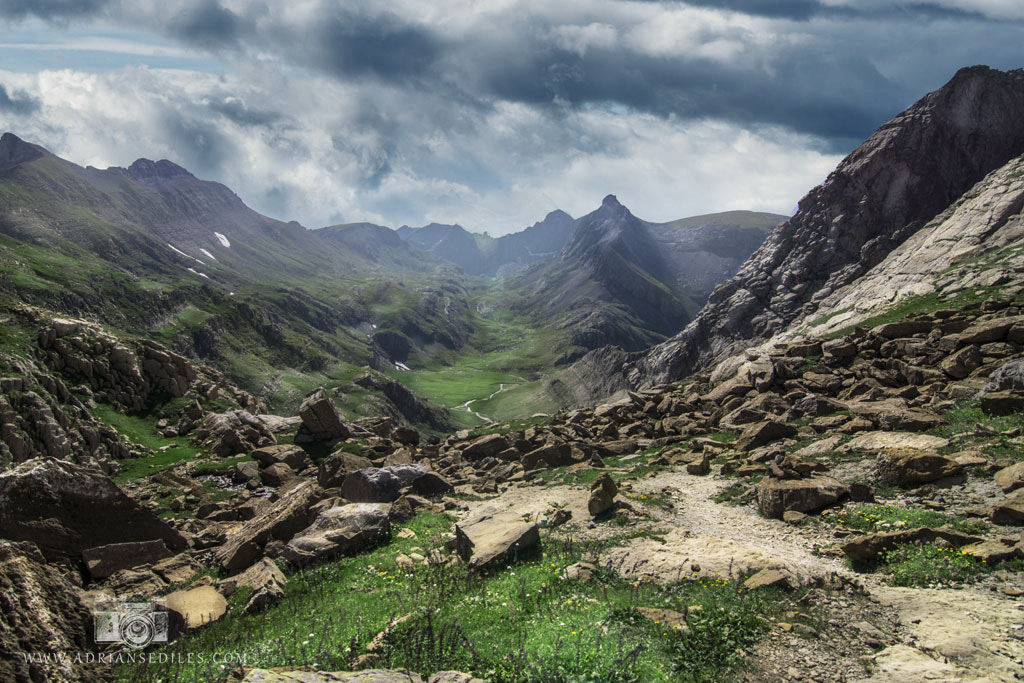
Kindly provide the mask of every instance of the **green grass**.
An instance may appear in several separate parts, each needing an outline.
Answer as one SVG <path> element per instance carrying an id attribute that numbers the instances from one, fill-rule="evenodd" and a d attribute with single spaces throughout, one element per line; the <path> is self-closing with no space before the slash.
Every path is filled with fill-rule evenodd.
<path id="1" fill-rule="evenodd" d="M 109 405 L 99 404 L 91 412 L 95 418 L 113 428 L 134 443 L 153 450 L 153 454 L 146 457 L 120 460 L 122 470 L 115 478 L 116 482 L 136 479 L 159 472 L 195 459 L 203 451 L 188 444 L 187 438 L 168 439 L 161 436 L 156 432 L 156 418 L 124 415 Z M 158 449 L 173 444 L 177 445 L 164 451 Z"/>
<path id="2" fill-rule="evenodd" d="M 358 556 L 341 559 L 293 576 L 286 587 L 286 600 L 259 615 L 233 615 L 186 635 L 157 652 L 174 656 L 192 653 L 192 661 L 176 667 L 123 665 L 114 672 L 120 681 L 223 681 L 228 674 L 212 662 L 212 652 L 243 654 L 251 667 L 315 665 L 320 671 L 348 670 L 370 641 L 396 618 L 410 616 L 392 629 L 372 668 L 406 668 L 426 674 L 455 668 L 495 682 L 630 680 L 655 681 L 717 681 L 740 669 L 745 652 L 767 627 L 763 616 L 772 614 L 780 594 L 770 590 L 746 592 L 724 579 L 708 579 L 665 587 L 628 582 L 607 571 L 599 570 L 599 583 L 585 584 L 563 579 L 564 567 L 600 552 L 597 546 L 545 540 L 541 553 L 499 572 L 482 576 L 472 574 L 462 565 L 401 569 L 393 562 L 397 552 L 436 552 L 451 520 L 441 515 L 421 515 L 408 524 L 418 537 L 396 540 L 389 545 Z M 635 609 L 643 605 L 689 612 L 689 633 L 680 634 L 642 617 Z M 244 596 L 232 600 L 237 607 Z"/>
<path id="3" fill-rule="evenodd" d="M 991 570 L 986 564 L 958 549 L 940 547 L 933 545 L 907 545 L 884 553 L 880 570 L 890 576 L 891 583 L 896 586 L 913 587 L 922 587 L 936 584 L 965 583 L 974 581 Z"/>
<path id="4" fill-rule="evenodd" d="M 712 497 L 712 501 L 719 504 L 741 505 L 747 502 L 743 499 L 743 495 L 750 487 L 749 483 L 741 482 L 732 484 L 718 492 L 715 496 Z"/>
<path id="5" fill-rule="evenodd" d="M 867 532 L 878 532 L 911 529 L 920 527 L 935 528 L 946 526 L 965 533 L 981 533 L 987 528 L 986 524 L 978 520 L 969 520 L 922 508 L 907 508 L 894 505 L 868 504 L 861 504 L 852 506 L 827 509 L 821 513 L 820 520 L 850 529 Z"/>
<path id="6" fill-rule="evenodd" d="M 1024 430 L 1024 414 L 1016 413 L 1007 416 L 995 417 L 986 414 L 981 410 L 979 400 L 971 398 L 960 402 L 952 409 L 942 414 L 947 423 L 929 432 L 950 440 L 952 444 L 943 450 L 946 454 L 967 448 L 979 448 L 989 457 L 996 460 L 1003 459 L 1024 460 L 1024 448 L 1012 437 L 1001 434 L 1015 430 Z"/>

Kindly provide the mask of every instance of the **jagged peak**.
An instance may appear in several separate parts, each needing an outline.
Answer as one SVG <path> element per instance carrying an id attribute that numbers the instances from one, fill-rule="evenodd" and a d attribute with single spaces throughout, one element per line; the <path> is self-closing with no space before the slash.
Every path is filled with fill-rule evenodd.
<path id="1" fill-rule="evenodd" d="M 23 163 L 45 156 L 50 154 L 41 146 L 26 142 L 14 134 L 6 131 L 0 138 L 0 172 L 9 170 Z"/>
<path id="2" fill-rule="evenodd" d="M 180 176 L 187 177 L 194 177 L 190 172 L 178 165 L 168 160 L 164 159 L 155 162 L 144 158 L 140 158 L 133 163 L 127 170 L 128 174 L 135 179 L 142 181 L 153 179 L 167 179 Z"/>
<path id="3" fill-rule="evenodd" d="M 622 205 L 614 194 L 608 194 L 602 201 L 602 207 L 622 207 Z"/>

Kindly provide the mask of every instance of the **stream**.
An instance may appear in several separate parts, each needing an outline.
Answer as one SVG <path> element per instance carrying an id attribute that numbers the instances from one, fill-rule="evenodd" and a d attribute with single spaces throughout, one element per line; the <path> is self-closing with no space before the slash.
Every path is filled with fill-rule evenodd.
<path id="1" fill-rule="evenodd" d="M 478 418 L 488 424 L 493 424 L 494 420 L 485 415 L 475 411 L 471 408 L 471 404 L 482 401 L 489 400 L 510 388 L 518 386 L 518 383 L 500 383 L 498 389 L 485 398 L 470 399 L 456 408 L 458 410 L 465 410 Z M 516 378 L 525 382 L 526 379 L 516 376 Z"/>

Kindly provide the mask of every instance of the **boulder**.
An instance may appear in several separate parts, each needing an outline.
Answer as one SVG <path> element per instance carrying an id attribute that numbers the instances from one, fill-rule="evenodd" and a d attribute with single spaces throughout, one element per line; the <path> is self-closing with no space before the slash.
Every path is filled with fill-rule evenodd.
<path id="1" fill-rule="evenodd" d="M 997 540 L 990 540 L 966 545 L 961 548 L 962 552 L 988 564 L 995 564 L 1021 557 L 1024 553 L 1019 543 L 1015 545 L 1007 544 Z"/>
<path id="2" fill-rule="evenodd" d="M 895 432 L 873 431 L 861 434 L 842 446 L 840 450 L 846 452 L 857 450 L 876 451 L 909 448 L 925 450 L 935 450 L 943 448 L 949 445 L 949 441 L 941 437 L 907 432 Z"/>
<path id="3" fill-rule="evenodd" d="M 889 431 L 904 431 L 915 432 L 926 431 L 942 425 L 945 420 L 928 410 L 909 408 L 902 399 L 886 399 L 878 401 L 852 401 L 847 403 L 848 408 L 853 416 L 868 420 L 878 429 Z"/>
<path id="4" fill-rule="evenodd" d="M 548 443 L 523 455 L 521 460 L 524 470 L 544 469 L 569 465 L 573 463 L 571 446 L 567 444 L 560 444 Z"/>
<path id="5" fill-rule="evenodd" d="M 856 562 L 870 562 L 875 560 L 884 552 L 909 543 L 930 544 L 938 540 L 955 547 L 959 547 L 979 542 L 983 539 L 971 535 L 945 528 L 933 529 L 921 527 L 914 529 L 872 534 L 851 540 L 842 546 L 842 551 L 852 560 Z"/>
<path id="6" fill-rule="evenodd" d="M 391 438 L 396 442 L 408 446 L 415 447 L 419 445 L 421 437 L 418 431 L 414 429 L 406 427 L 397 427 L 392 431 Z"/>
<path id="7" fill-rule="evenodd" d="M 977 322 L 966 329 L 957 336 L 957 340 L 962 344 L 979 344 L 1002 340 L 1013 326 L 1021 321 L 1021 317 L 1009 317 Z"/>
<path id="8" fill-rule="evenodd" d="M 317 479 L 319 485 L 324 489 L 333 488 L 341 486 L 345 478 L 349 473 L 363 469 L 373 467 L 372 462 L 367 458 L 345 452 L 334 452 L 326 457 L 320 464 L 318 468 Z"/>
<path id="9" fill-rule="evenodd" d="M 276 438 L 263 422 L 245 410 L 237 410 L 224 413 L 212 413 L 205 415 L 195 431 L 193 439 L 207 448 L 217 457 L 227 457 L 249 452 L 258 448 L 275 444 Z"/>
<path id="10" fill-rule="evenodd" d="M 228 573 L 236 573 L 247 568 L 262 557 L 263 547 L 272 540 L 286 541 L 310 525 L 309 508 L 322 498 L 323 492 L 313 481 L 298 481 L 295 485 L 280 492 L 281 498 L 267 507 L 253 519 L 246 522 L 237 530 L 230 534 L 226 543 L 216 550 L 215 557 L 221 568 Z"/>
<path id="11" fill-rule="evenodd" d="M 993 523 L 1001 525 L 1016 526 L 1024 526 L 1024 488 L 1019 488 L 1001 501 L 994 504 L 990 514 L 990 518 Z"/>
<path id="12" fill-rule="evenodd" d="M 963 465 L 954 460 L 930 451 L 911 448 L 898 448 L 881 452 L 877 459 L 878 475 L 883 482 L 899 485 L 908 485 L 926 483 L 958 474 L 963 470 Z"/>
<path id="13" fill-rule="evenodd" d="M 1006 362 L 991 374 L 989 378 L 989 382 L 984 388 L 982 394 L 993 392 L 1015 390 L 1018 391 L 1024 391 L 1024 358 L 1016 358 Z"/>
<path id="14" fill-rule="evenodd" d="M 510 444 L 504 436 L 497 434 L 493 434 L 480 437 L 472 442 L 464 448 L 462 454 L 465 459 L 470 461 L 479 460 L 488 457 L 494 457 L 506 450 L 510 448 Z"/>
<path id="15" fill-rule="evenodd" d="M 387 540 L 390 535 L 389 506 L 385 504 L 369 503 L 353 503 L 330 508 L 321 512 L 309 527 L 296 534 L 285 546 L 285 557 L 294 564 L 305 565 L 329 557 L 354 554 Z"/>
<path id="16" fill-rule="evenodd" d="M 432 471 L 428 471 L 422 475 L 416 478 L 412 482 L 411 489 L 414 494 L 430 499 L 438 498 L 451 493 L 454 491 L 454 486 L 443 477 Z"/>
<path id="17" fill-rule="evenodd" d="M 321 387 L 309 394 L 300 405 L 299 413 L 303 425 L 314 441 L 328 441 L 338 439 L 346 439 L 351 436 L 351 432 L 347 425 L 342 421 L 339 413 L 325 390 Z"/>
<path id="18" fill-rule="evenodd" d="M 849 493 L 848 487 L 836 479 L 826 476 L 816 476 L 804 479 L 792 479 L 782 480 L 766 476 L 757 487 L 758 504 L 761 514 L 770 518 L 781 519 L 785 511 L 790 510 L 806 513 L 816 512 L 839 501 Z"/>
<path id="19" fill-rule="evenodd" d="M 31 543 L 0 540 L 0 625 L 0 680 L 13 682 L 56 681 L 71 683 L 100 683 L 111 678 L 109 668 L 103 663 L 74 664 L 76 657 L 84 658 L 95 650 L 93 617 L 79 598 L 77 590 L 61 573 L 48 565 L 39 550 Z M 23 654 L 60 653 L 61 658 L 55 657 L 29 664 Z"/>
<path id="20" fill-rule="evenodd" d="M 926 334 L 932 330 L 933 323 L 929 321 L 903 320 L 897 322 L 887 323 L 871 329 L 871 333 L 888 339 L 894 339 L 910 337 L 916 334 Z"/>
<path id="21" fill-rule="evenodd" d="M 293 469 L 283 462 L 276 462 L 260 471 L 260 480 L 266 485 L 270 487 L 276 488 L 281 486 L 289 480 L 298 476 Z"/>
<path id="22" fill-rule="evenodd" d="M 987 392 L 982 395 L 980 401 L 980 407 L 986 414 L 994 416 L 1004 416 L 1016 413 L 1024 412 L 1024 391 L 1009 391 L 1001 391 Z"/>
<path id="23" fill-rule="evenodd" d="M 109 544 L 83 550 L 82 556 L 90 576 L 94 580 L 104 579 L 123 569 L 129 569 L 142 565 L 155 563 L 171 556 L 171 553 L 163 542 L 158 540 Z"/>
<path id="24" fill-rule="evenodd" d="M 940 364 L 941 369 L 948 375 L 956 379 L 964 379 L 974 370 L 978 368 L 982 363 L 982 356 L 977 346 L 972 344 L 965 347 L 944 359 Z"/>
<path id="25" fill-rule="evenodd" d="M 1006 493 L 1024 487 L 1024 461 L 1023 461 L 999 470 L 994 476 L 995 483 Z"/>
<path id="26" fill-rule="evenodd" d="M 793 426 L 782 422 L 769 420 L 756 423 L 745 428 L 735 444 L 736 449 L 742 451 L 749 451 L 777 440 L 796 435 L 797 431 Z"/>
<path id="27" fill-rule="evenodd" d="M 288 580 L 272 559 L 264 558 L 240 574 L 218 582 L 218 589 L 230 599 L 239 589 L 247 587 L 253 589 L 248 601 L 242 613 L 253 613 L 283 598 L 284 594 L 283 589 Z"/>
<path id="28" fill-rule="evenodd" d="M 289 467 L 295 472 L 300 472 L 313 464 L 303 449 L 297 446 L 284 444 L 280 444 L 257 449 L 251 453 L 251 457 L 258 463 L 261 468 L 267 468 L 277 463 L 283 463 Z"/>
<path id="29" fill-rule="evenodd" d="M 28 541 L 36 544 L 48 560 L 79 559 L 85 549 L 125 542 L 160 541 L 171 550 L 180 551 L 188 547 L 185 538 L 150 511 L 125 494 L 108 476 L 96 470 L 64 461 L 49 459 L 32 459 L 0 474 L 0 537 L 15 541 Z"/>
<path id="30" fill-rule="evenodd" d="M 185 552 L 174 556 L 163 559 L 153 565 L 152 570 L 155 574 L 169 584 L 183 583 L 192 579 L 201 566 Z"/>
<path id="31" fill-rule="evenodd" d="M 793 578 L 791 574 L 782 570 L 765 568 L 759 571 L 745 580 L 742 586 L 749 591 L 757 588 L 768 587 L 793 588 L 791 582 Z"/>
<path id="32" fill-rule="evenodd" d="M 456 524 L 456 549 L 461 558 L 473 569 L 482 570 L 494 568 L 514 559 L 517 555 L 533 548 L 539 543 L 539 530 L 536 523 L 524 521 L 522 516 L 512 512 L 498 512 L 493 508 L 487 507 L 468 519 Z"/>
<path id="33" fill-rule="evenodd" d="M 614 506 L 614 498 L 618 491 L 617 487 L 611 476 L 606 473 L 602 473 L 592 485 L 588 502 L 588 512 L 593 516 L 598 516 L 610 509 Z"/>
<path id="34" fill-rule="evenodd" d="M 430 472 L 425 465 L 398 465 L 382 468 L 371 467 L 349 473 L 341 483 L 341 496 L 354 502 L 392 502 L 398 499 L 403 489 L 414 485 L 414 482 Z"/>
<path id="35" fill-rule="evenodd" d="M 227 609 L 227 601 L 213 586 L 201 586 L 196 588 L 172 592 L 164 598 L 167 609 L 178 613 L 183 617 L 186 628 L 193 629 L 214 621 L 223 616 Z"/>
<path id="36" fill-rule="evenodd" d="M 678 633 L 690 633 L 690 628 L 686 619 L 686 615 L 680 612 L 663 608 L 637 607 L 636 610 L 642 616 L 653 622 L 661 628 L 671 629 Z"/>

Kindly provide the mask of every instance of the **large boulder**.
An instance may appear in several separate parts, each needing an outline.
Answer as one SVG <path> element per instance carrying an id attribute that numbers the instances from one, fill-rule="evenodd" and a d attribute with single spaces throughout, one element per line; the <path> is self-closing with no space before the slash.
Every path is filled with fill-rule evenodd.
<path id="1" fill-rule="evenodd" d="M 216 550 L 215 557 L 221 568 L 228 573 L 236 573 L 249 567 L 262 557 L 264 545 L 273 540 L 287 541 L 310 524 L 309 508 L 321 499 L 323 492 L 313 481 L 295 480 L 296 484 L 280 492 L 281 498 L 229 535 L 227 542 Z"/>
<path id="2" fill-rule="evenodd" d="M 325 390 L 321 387 L 312 392 L 305 398 L 300 407 L 299 412 L 303 425 L 314 441 L 327 441 L 339 439 L 346 439 L 351 436 L 351 432 L 347 425 L 342 421 L 339 413 Z"/>
<path id="3" fill-rule="evenodd" d="M 1024 412 L 1024 391 L 1008 390 L 1006 391 L 999 391 L 987 392 L 982 395 L 980 401 L 980 407 L 986 414 L 994 416 L 1004 416 Z"/>
<path id="4" fill-rule="evenodd" d="M 80 656 L 83 660 L 94 650 L 93 617 L 79 599 L 76 588 L 52 567 L 48 567 L 41 553 L 33 544 L 0 540 L 0 664 L 0 680 L 13 682 L 50 681 L 96 683 L 110 679 L 109 667 L 100 663 L 76 664 L 74 660 Z M 25 654 L 60 654 L 62 657 L 28 663 Z"/>
<path id="5" fill-rule="evenodd" d="M 776 421 L 770 420 L 756 423 L 745 428 L 735 444 L 736 449 L 742 451 L 749 451 L 777 440 L 795 435 L 798 431 L 792 425 Z"/>
<path id="6" fill-rule="evenodd" d="M 472 568 L 479 570 L 495 568 L 515 558 L 515 556 L 536 546 L 539 542 L 539 530 L 536 523 L 524 521 L 523 517 L 513 512 L 499 512 L 489 506 L 463 522 L 456 524 L 456 548 L 459 555 Z"/>
<path id="7" fill-rule="evenodd" d="M 930 482 L 958 474 L 963 470 L 964 466 L 955 460 L 930 451 L 911 448 L 899 448 L 883 451 L 878 457 L 877 464 L 879 477 L 883 482 L 899 485 L 910 485 Z"/>
<path id="8" fill-rule="evenodd" d="M 322 460 L 318 468 L 317 479 L 320 486 L 326 489 L 340 487 L 349 473 L 374 466 L 368 458 L 341 451 L 331 454 Z"/>
<path id="9" fill-rule="evenodd" d="M 568 444 L 549 443 L 530 451 L 523 455 L 521 462 L 524 470 L 544 469 L 564 466 L 572 464 L 572 447 Z"/>
<path id="10" fill-rule="evenodd" d="M 257 449 L 251 453 L 251 457 L 258 463 L 261 468 L 267 468 L 278 463 L 282 463 L 288 466 L 295 472 L 300 472 L 312 465 L 310 458 L 302 448 L 294 445 L 286 444 L 280 444 Z"/>
<path id="11" fill-rule="evenodd" d="M 227 602 L 223 595 L 211 586 L 202 586 L 195 588 L 173 592 L 165 597 L 165 604 L 168 609 L 177 613 L 182 616 L 186 628 L 193 629 L 219 619 L 227 611 Z"/>
<path id="12" fill-rule="evenodd" d="M 994 476 L 994 481 L 1004 492 L 1008 493 L 1020 488 L 1024 488 L 1024 461 L 1023 461 L 999 470 Z"/>
<path id="13" fill-rule="evenodd" d="M 389 506 L 385 504 L 367 503 L 353 503 L 334 507 L 322 511 L 310 526 L 296 534 L 285 547 L 285 557 L 294 564 L 305 565 L 325 558 L 354 554 L 387 540 L 390 535 Z"/>
<path id="14" fill-rule="evenodd" d="M 510 444 L 504 436 L 497 434 L 492 434 L 480 437 L 472 442 L 464 448 L 462 454 L 465 459 L 473 461 L 482 459 L 488 457 L 494 457 L 510 448 Z"/>
<path id="15" fill-rule="evenodd" d="M 785 511 L 795 511 L 805 513 L 812 513 L 834 504 L 849 494 L 849 488 L 841 482 L 828 476 L 821 475 L 803 479 L 790 479 L 784 480 L 766 476 L 757 487 L 758 504 L 761 514 L 770 518 L 781 519 Z"/>
<path id="16" fill-rule="evenodd" d="M 989 382 L 982 391 L 983 395 L 992 392 L 1017 390 L 1018 391 L 1024 391 L 1024 358 L 1016 358 L 1006 362 L 991 374 L 989 378 Z"/>
<path id="17" fill-rule="evenodd" d="M 425 465 L 396 465 L 383 468 L 370 467 L 346 474 L 341 486 L 341 496 L 354 502 L 392 502 L 398 499 L 403 489 L 414 485 L 417 480 L 429 474 L 430 470 Z"/>
<path id="18" fill-rule="evenodd" d="M 110 544 L 83 550 L 83 558 L 90 576 L 94 580 L 104 579 L 123 569 L 129 569 L 146 564 L 154 564 L 173 555 L 161 540 L 151 540 Z"/>
<path id="19" fill-rule="evenodd" d="M 183 550 L 188 546 L 185 538 L 150 511 L 129 497 L 107 476 L 96 470 L 64 461 L 48 459 L 33 459 L 0 474 L 0 537 L 16 541 L 28 541 L 36 544 L 48 560 L 80 559 L 84 550 L 110 544 L 146 541 L 161 541 L 170 550 Z"/>
<path id="20" fill-rule="evenodd" d="M 263 422 L 247 411 L 243 410 L 236 410 L 223 413 L 212 413 L 205 415 L 193 434 L 194 440 L 207 448 L 216 456 L 227 457 L 250 452 L 255 449 L 276 444 L 276 438 Z"/>
<path id="21" fill-rule="evenodd" d="M 896 432 L 872 431 L 859 435 L 838 449 L 845 452 L 857 450 L 876 451 L 909 448 L 928 450 L 933 450 L 943 448 L 949 445 L 949 441 L 941 437 L 907 432 Z"/>
<path id="22" fill-rule="evenodd" d="M 929 430 L 944 424 L 944 420 L 934 413 L 923 409 L 909 408 L 903 399 L 888 399 L 877 401 L 852 401 L 847 403 L 848 408 L 853 416 L 863 418 L 869 421 L 878 429 L 889 431 L 898 431 L 917 432 Z"/>
<path id="23" fill-rule="evenodd" d="M 993 523 L 1001 525 L 1018 526 L 1024 526 L 1024 488 L 1016 490 L 1004 499 L 996 503 L 992 507 L 990 518 Z"/>

